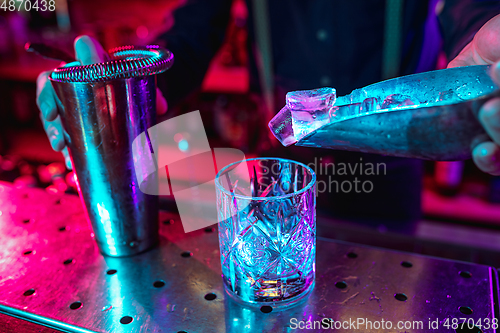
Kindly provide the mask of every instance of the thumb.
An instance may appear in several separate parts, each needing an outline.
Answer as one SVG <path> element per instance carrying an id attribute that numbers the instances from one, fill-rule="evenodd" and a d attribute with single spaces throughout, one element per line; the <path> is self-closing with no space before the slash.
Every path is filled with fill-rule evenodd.
<path id="1" fill-rule="evenodd" d="M 448 68 L 455 67 L 477 65 L 488 65 L 492 64 L 500 59 L 500 14 L 487 21 L 475 35 L 472 41 L 462 50 L 458 56 L 449 63 Z"/>
<path id="2" fill-rule="evenodd" d="M 474 38 L 475 50 L 477 52 L 477 56 L 487 64 L 491 64 L 499 60 L 500 60 L 500 14 L 499 14 L 488 21 L 478 32 Z"/>
<path id="3" fill-rule="evenodd" d="M 84 35 L 76 38 L 74 43 L 75 55 L 77 60 L 83 65 L 88 65 L 100 62 L 107 61 L 109 57 L 102 47 L 99 42 L 88 36 Z"/>

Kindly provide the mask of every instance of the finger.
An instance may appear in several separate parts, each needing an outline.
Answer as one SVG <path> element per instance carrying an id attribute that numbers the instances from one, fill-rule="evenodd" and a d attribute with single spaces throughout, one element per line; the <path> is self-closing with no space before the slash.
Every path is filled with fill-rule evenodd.
<path id="1" fill-rule="evenodd" d="M 73 170 L 71 159 L 69 155 L 69 152 L 67 147 L 65 147 L 62 151 L 65 160 L 65 164 L 68 170 Z"/>
<path id="2" fill-rule="evenodd" d="M 41 116 L 41 120 L 45 131 L 52 147 L 56 151 L 61 151 L 65 147 L 65 143 L 63 133 L 63 129 L 61 121 L 58 115 L 55 120 L 51 121 L 47 121 Z"/>
<path id="3" fill-rule="evenodd" d="M 45 119 L 51 121 L 55 119 L 57 115 L 57 111 L 55 99 L 55 93 L 51 84 L 48 78 L 51 72 L 47 71 L 48 72 L 43 72 L 38 76 L 36 84 L 36 90 L 37 97 L 36 102 L 39 109 L 41 113 Z"/>
<path id="4" fill-rule="evenodd" d="M 472 41 L 462 50 L 458 56 L 449 63 L 448 68 L 455 67 L 477 65 L 488 65 L 492 64 L 500 59 L 500 36 L 498 33 L 500 30 L 500 14 L 487 21 L 475 35 Z"/>
<path id="5" fill-rule="evenodd" d="M 475 60 L 479 61 L 483 61 L 487 64 L 491 64 L 499 60 L 500 60 L 500 37 L 499 33 L 500 29 L 500 14 L 494 17 L 485 23 L 477 33 L 474 37 L 473 42 L 474 46 L 472 55 Z"/>
<path id="6" fill-rule="evenodd" d="M 484 104 L 479 111 L 478 117 L 481 123 L 488 134 L 495 143 L 500 144 L 500 98 L 493 98 Z"/>
<path id="7" fill-rule="evenodd" d="M 82 63 L 82 65 L 88 65 L 108 60 L 109 57 L 100 44 L 94 39 L 88 36 L 84 35 L 76 38 L 74 44 L 75 53 L 76 59 Z"/>
<path id="8" fill-rule="evenodd" d="M 156 105 L 157 113 L 158 115 L 162 115 L 166 113 L 168 109 L 168 105 L 166 100 L 163 95 L 160 89 L 157 88 L 156 101 Z"/>
<path id="9" fill-rule="evenodd" d="M 494 175 L 500 175 L 500 147 L 492 142 L 483 142 L 474 148 L 472 153 L 473 159 L 478 168 L 487 173 Z"/>
<path id="10" fill-rule="evenodd" d="M 473 54 L 472 47 L 473 49 L 473 44 L 471 41 L 470 43 L 466 45 L 459 55 L 454 58 L 448 65 L 447 68 L 461 67 L 475 65 L 474 60 L 472 54 Z"/>

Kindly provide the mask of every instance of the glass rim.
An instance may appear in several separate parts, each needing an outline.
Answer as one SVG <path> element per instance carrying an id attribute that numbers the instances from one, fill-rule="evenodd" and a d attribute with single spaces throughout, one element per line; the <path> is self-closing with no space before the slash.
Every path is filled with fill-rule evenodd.
<path id="1" fill-rule="evenodd" d="M 240 199 L 253 200 L 268 201 L 279 200 L 300 194 L 301 194 L 307 191 L 315 184 L 316 180 L 316 175 L 314 171 L 308 166 L 303 163 L 293 160 L 275 157 L 259 157 L 253 158 L 240 160 L 229 164 L 224 167 L 216 174 L 215 179 L 215 183 L 217 188 L 226 194 L 233 197 Z M 294 164 L 299 165 L 303 167 L 311 174 L 312 178 L 305 187 L 295 192 L 289 193 L 284 195 L 268 197 L 258 197 L 241 195 L 241 194 L 232 193 L 228 190 L 220 183 L 219 179 L 224 172 L 231 167 L 240 163 L 250 161 L 256 161 L 259 160 L 273 160 L 287 162 Z"/>

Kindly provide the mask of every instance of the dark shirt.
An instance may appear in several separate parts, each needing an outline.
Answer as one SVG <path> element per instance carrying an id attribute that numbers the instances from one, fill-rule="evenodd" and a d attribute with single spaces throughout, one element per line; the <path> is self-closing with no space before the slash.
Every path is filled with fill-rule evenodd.
<path id="1" fill-rule="evenodd" d="M 348 94 L 351 90 L 382 80 L 381 74 L 386 4 L 384 0 L 363 1 L 359 0 L 268 0 L 276 101 L 278 107 L 284 105 L 286 91 L 310 89 L 326 86 L 336 87 L 338 96 Z M 420 215 L 420 201 L 422 166 L 420 161 L 398 158 L 346 152 L 336 152 L 309 148 L 293 147 L 271 151 L 266 154 L 288 157 L 308 163 L 318 163 L 323 158 L 336 163 L 385 163 L 387 168 L 384 175 L 373 176 L 359 175 L 361 181 L 371 180 L 374 188 L 371 193 L 334 193 L 318 196 L 318 208 L 328 210 L 335 216 L 399 221 L 416 221 Z M 403 9 L 401 57 L 399 74 L 403 75 L 435 69 L 436 60 L 440 49 L 444 50 L 449 60 L 453 59 L 485 22 L 500 12 L 500 1 L 446 0 L 439 16 L 435 15 L 436 0 L 405 0 Z M 230 15 L 231 0 L 199 0 L 189 2 L 174 13 L 175 26 L 160 38 L 175 55 L 175 65 L 159 78 L 159 84 L 164 90 L 169 103 L 173 104 L 201 83 L 210 61 L 222 43 Z M 251 2 L 249 0 L 249 24 L 250 86 L 252 91 L 259 91 L 259 84 L 253 51 L 255 41 Z M 329 183 L 334 179 L 339 183 L 345 180 L 351 180 L 358 175 L 343 176 L 318 175 L 318 181 Z"/>

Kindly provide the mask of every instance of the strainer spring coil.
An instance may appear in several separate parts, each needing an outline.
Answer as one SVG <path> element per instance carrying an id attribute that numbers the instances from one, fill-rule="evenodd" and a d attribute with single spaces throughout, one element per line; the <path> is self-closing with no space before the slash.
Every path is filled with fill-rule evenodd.
<path id="1" fill-rule="evenodd" d="M 51 75 L 52 80 L 63 82 L 98 82 L 135 77 L 140 77 L 158 74 L 164 72 L 172 66 L 174 58 L 172 52 L 155 45 L 149 45 L 145 47 L 129 46 L 123 46 L 112 49 L 108 52 L 110 56 L 111 60 L 105 62 L 82 66 L 66 67 L 62 67 L 55 69 Z"/>

